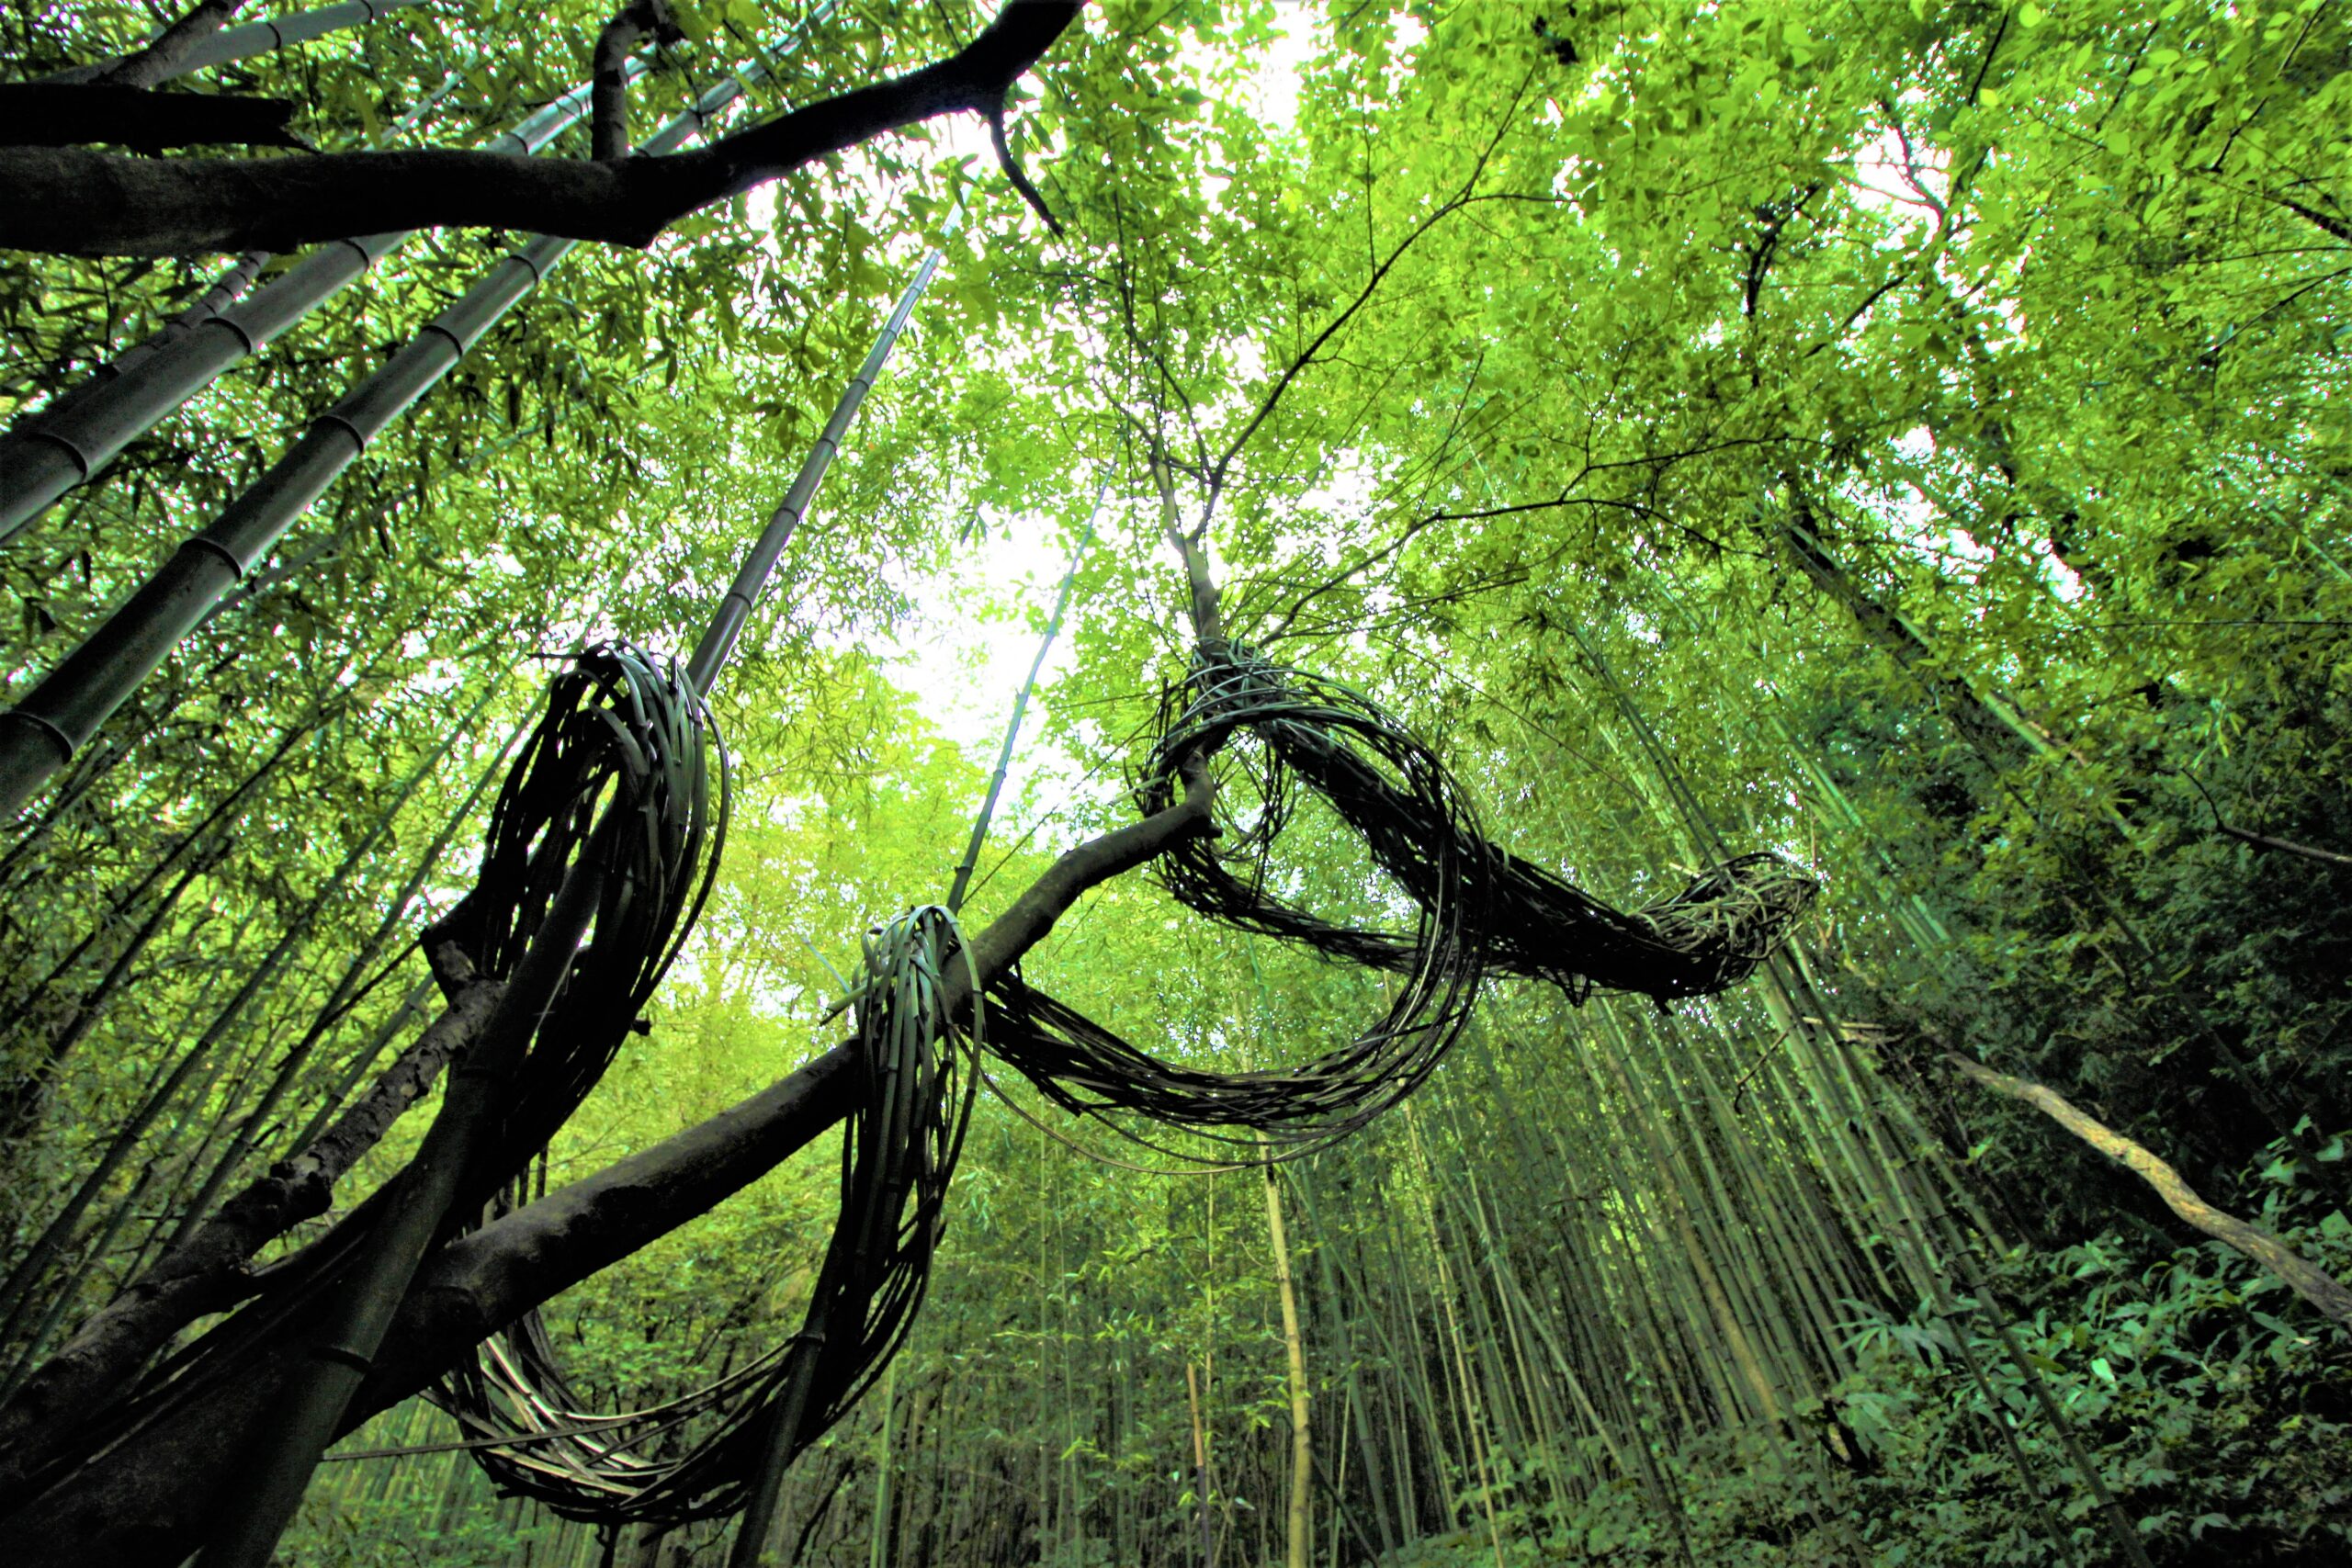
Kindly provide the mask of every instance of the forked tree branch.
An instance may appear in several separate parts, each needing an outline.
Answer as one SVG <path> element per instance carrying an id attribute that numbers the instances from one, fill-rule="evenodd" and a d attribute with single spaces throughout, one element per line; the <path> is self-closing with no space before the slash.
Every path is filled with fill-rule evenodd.
<path id="1" fill-rule="evenodd" d="M 345 1421 L 346 1429 L 428 1385 L 487 1337 L 532 1308 L 706 1212 L 783 1162 L 854 1109 L 855 1043 L 845 1042 L 733 1108 L 444 1247 L 421 1267 Z M 130 1419 L 109 1418 L 104 1454 L 28 1476 L 21 1462 L 0 1469 L 0 1562 L 124 1568 L 183 1560 L 200 1540 L 214 1507 L 234 1483 L 243 1455 L 235 1437 L 275 1409 L 290 1380 L 303 1372 L 316 1297 L 287 1305 L 254 1303 L 267 1327 L 257 1334 L 233 1317 L 214 1333 L 230 1347 L 218 1363 L 149 1395 Z M 1066 852 L 1008 910 L 969 941 L 967 964 L 951 969 L 944 987 L 950 1010 L 965 1009 L 973 990 L 1012 968 L 1090 888 L 1143 864 L 1190 836 L 1215 831 L 1208 814 L 1214 789 L 1203 757 L 1182 764 L 1187 792 L 1178 804 Z"/>
<path id="2" fill-rule="evenodd" d="M 956 54 L 888 81 L 854 89 L 693 151 L 661 156 L 581 162 L 445 149 L 249 158 L 145 159 L 74 148 L 0 148 L 0 247 L 77 255 L 172 255 L 260 249 L 285 252 L 311 243 L 368 233 L 444 226 L 492 227 L 643 247 L 682 218 L 884 133 L 955 112 L 1000 114 L 1009 89 L 1052 46 L 1080 11 L 1085 0 L 1010 0 L 990 26 Z"/>

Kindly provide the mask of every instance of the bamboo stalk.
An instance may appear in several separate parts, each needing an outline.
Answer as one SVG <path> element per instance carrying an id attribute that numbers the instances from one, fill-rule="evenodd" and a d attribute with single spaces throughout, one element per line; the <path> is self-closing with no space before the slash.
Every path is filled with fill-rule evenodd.
<path id="1" fill-rule="evenodd" d="M 362 236 L 311 247 L 266 287 L 174 339 L 168 328 L 141 349 L 153 349 L 100 385 L 71 393 L 0 439 L 0 543 L 14 537 L 68 491 L 91 479 L 132 442 L 243 359 L 252 356 L 416 233 L 410 231 Z M 592 91 L 585 83 L 483 144 L 482 152 L 535 155 L 587 112 Z"/>
<path id="2" fill-rule="evenodd" d="M 1288 1568 L 1307 1568 L 1311 1548 L 1311 1512 L 1313 1463 L 1306 1365 L 1287 1241 L 1270 1140 L 1260 1134 L 1260 1150 L 1268 1162 L 1262 1168 L 1269 1240 L 1273 1258 L 1286 1355 L 1288 1393 L 1292 1427 L 1292 1472 L 1285 1519 Z"/>
<path id="3" fill-rule="evenodd" d="M 1016 696 L 1000 754 L 964 855 L 956 871 L 944 904 L 951 912 L 960 908 L 981 851 L 1012 761 L 1025 709 L 1062 623 L 1083 558 L 1092 541 L 1095 521 L 1110 484 L 1107 475 L 1099 483 L 1079 543 L 1074 548 L 1033 663 Z"/>
<path id="4" fill-rule="evenodd" d="M 168 654 L 256 565 L 285 532 L 383 430 L 441 380 L 473 345 L 581 243 L 543 236 L 511 253 L 311 425 L 285 456 L 205 529 L 186 540 L 162 568 L 10 711 L 0 725 L 0 814 L 13 813 L 80 748 Z M 683 142 L 744 92 L 742 80 L 730 77 L 706 92 L 694 108 L 676 116 L 644 145 L 647 152 L 662 152 Z"/>

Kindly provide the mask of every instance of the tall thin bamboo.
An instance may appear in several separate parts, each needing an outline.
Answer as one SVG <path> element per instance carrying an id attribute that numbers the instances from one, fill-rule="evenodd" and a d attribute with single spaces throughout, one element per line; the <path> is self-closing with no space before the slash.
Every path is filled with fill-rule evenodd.
<path id="1" fill-rule="evenodd" d="M 72 393 L 0 438 L 0 543 L 12 538 L 70 491 L 90 479 L 130 443 L 241 361 L 255 354 L 411 238 L 415 231 L 357 237 L 311 248 L 262 289 L 174 339 L 159 333 L 150 353 L 95 389 Z M 537 154 L 588 112 L 592 86 L 583 83 L 483 144 L 483 152 Z M 631 62 L 633 76 L 649 69 L 643 62 Z"/>
<path id="2" fill-rule="evenodd" d="M 1092 540 L 1095 522 L 1109 484 L 1107 474 L 1099 484 L 1078 545 L 1074 548 L 1034 660 L 1016 697 L 1001 750 L 964 855 L 954 874 L 944 905 L 951 911 L 959 910 L 975 870 L 1014 753 L 1025 709 L 1052 648 L 1071 597 L 1080 564 Z"/>
<path id="3" fill-rule="evenodd" d="M 543 236 L 511 253 L 311 426 L 288 452 L 207 528 L 186 540 L 160 570 L 0 720 L 0 815 L 17 810 L 252 569 L 289 526 L 360 454 L 370 440 L 440 381 L 477 341 L 538 285 L 581 242 Z M 640 148 L 647 154 L 666 152 L 704 129 L 711 117 L 742 96 L 744 79 L 731 76 L 706 92 L 694 107 L 673 118 Z"/>
<path id="4" fill-rule="evenodd" d="M 936 248 L 926 254 L 839 400 L 784 498 L 744 558 L 737 574 L 687 663 L 687 680 L 698 692 L 708 690 L 731 653 L 784 549 L 801 521 L 842 442 L 944 256 Z M 766 1548 L 783 1475 L 794 1449 L 816 1370 L 815 1358 L 807 1357 L 763 1434 L 748 1500 L 730 1547 L 728 1568 L 756 1568 Z"/>
<path id="5" fill-rule="evenodd" d="M 471 818 L 475 807 L 499 775 L 505 757 L 537 716 L 527 708 L 512 728 L 464 797 L 418 858 L 404 886 L 390 903 L 370 935 L 349 958 L 343 972 L 296 1044 L 283 1055 L 273 1079 L 247 1115 L 245 1124 L 185 1207 L 166 1246 L 175 1246 L 201 1220 L 220 1190 L 250 1155 L 271 1117 L 303 1071 L 316 1048 L 341 1017 L 368 970 L 406 918 L 410 907 L 454 838 Z M 473 706 L 450 730 L 436 756 L 445 756 L 458 737 L 470 732 L 473 724 L 499 694 L 499 682 L 492 681 Z"/>
<path id="6" fill-rule="evenodd" d="M 204 1067 L 302 942 L 308 940 L 318 915 L 344 892 L 368 855 L 389 830 L 401 807 L 438 764 L 458 732 L 453 728 L 419 766 L 412 771 L 336 867 L 288 919 L 277 940 L 168 1075 L 156 1093 L 119 1129 L 95 1168 L 0 1287 L 0 1304 L 6 1305 L 10 1316 L 0 1336 L 12 1327 L 32 1286 L 114 1171 L 130 1157 L 142 1135 L 196 1072 Z"/>

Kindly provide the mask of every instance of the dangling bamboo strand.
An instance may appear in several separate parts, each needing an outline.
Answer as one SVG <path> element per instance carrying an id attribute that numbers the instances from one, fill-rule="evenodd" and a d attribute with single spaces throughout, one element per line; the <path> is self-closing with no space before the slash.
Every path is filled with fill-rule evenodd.
<path id="1" fill-rule="evenodd" d="M 959 910 L 974 872 L 1012 762 L 1025 709 L 1053 644 L 1072 595 L 1080 563 L 1092 540 L 1095 522 L 1110 483 L 1107 473 L 1099 483 L 1078 544 L 1074 548 L 1032 665 L 1016 696 L 1001 751 L 962 860 L 958 863 L 944 904 L 950 911 Z"/>

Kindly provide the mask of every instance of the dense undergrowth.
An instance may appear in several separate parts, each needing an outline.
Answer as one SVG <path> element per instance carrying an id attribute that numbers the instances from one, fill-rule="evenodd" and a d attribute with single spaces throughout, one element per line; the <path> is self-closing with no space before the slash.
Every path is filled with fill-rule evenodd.
<path id="1" fill-rule="evenodd" d="M 1857 1320 L 1852 1344 L 1863 1365 L 1775 1441 L 1751 1430 L 1718 1432 L 1659 1458 L 1679 1496 L 1688 1552 L 1630 1476 L 1563 1506 L 1542 1496 L 1542 1455 L 1517 1457 L 1521 1484 L 1498 1499 L 1491 1533 L 1482 1519 L 1395 1554 L 1396 1568 L 1473 1568 L 1483 1563 L 1698 1563 L 1735 1568 L 1816 1563 L 2056 1565 L 2120 1562 L 2092 1497 L 1996 1336 L 1957 1303 L 1958 1312 Z M 2167 1568 L 2222 1563 L 2321 1568 L 2352 1558 L 2352 1348 L 2272 1278 L 2217 1245 L 2181 1248 L 2143 1268 L 2120 1238 L 2111 1236 L 2043 1254 L 2019 1253 L 1994 1269 L 1990 1283 L 2013 1306 L 2019 1351 L 2059 1389 L 2064 1416 L 2154 1562 Z M 2352 1224 L 2285 1185 L 2276 1166 L 2263 1218 L 2336 1273 L 2352 1266 Z M 2037 1507 L 1992 1427 L 2008 1427 L 2041 1495 Z M 1980 1385 L 1953 1351 L 1962 1332 L 1985 1376 Z"/>

